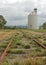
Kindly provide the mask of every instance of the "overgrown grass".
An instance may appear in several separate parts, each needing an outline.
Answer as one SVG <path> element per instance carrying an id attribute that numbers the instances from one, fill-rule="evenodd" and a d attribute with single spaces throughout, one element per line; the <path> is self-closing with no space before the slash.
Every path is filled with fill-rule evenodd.
<path id="1" fill-rule="evenodd" d="M 32 31 L 37 32 L 46 33 L 46 29 L 42 29 L 38 30 L 34 30 Z"/>
<path id="2" fill-rule="evenodd" d="M 15 54 L 24 54 L 26 52 L 24 50 L 14 49 L 10 49 L 9 48 L 8 53 Z"/>
<path id="3" fill-rule="evenodd" d="M 3 65 L 46 65 L 46 58 L 42 59 L 43 58 L 34 58 L 32 59 L 28 59 L 21 61 L 23 60 L 15 60 L 14 63 L 9 64 L 9 62 L 7 61 L 4 62 Z"/>

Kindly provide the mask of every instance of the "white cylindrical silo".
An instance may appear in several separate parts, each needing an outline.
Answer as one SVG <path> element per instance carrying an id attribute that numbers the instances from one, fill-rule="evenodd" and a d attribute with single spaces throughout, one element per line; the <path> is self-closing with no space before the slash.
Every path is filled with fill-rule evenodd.
<path id="1" fill-rule="evenodd" d="M 37 29 L 37 25 L 38 17 L 36 9 L 35 8 L 33 13 L 29 14 L 28 19 L 28 28 L 31 29 Z"/>

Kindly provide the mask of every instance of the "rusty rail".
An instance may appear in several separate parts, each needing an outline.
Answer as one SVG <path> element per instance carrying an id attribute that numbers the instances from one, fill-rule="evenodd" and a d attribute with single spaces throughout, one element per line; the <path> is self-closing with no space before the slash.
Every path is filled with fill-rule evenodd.
<path id="1" fill-rule="evenodd" d="M 41 43 L 36 39 L 31 36 L 30 38 L 40 46 L 45 49 L 46 49 L 46 46 Z M 22 31 L 21 32 L 25 35 L 23 36 L 27 37 L 25 33 Z"/>
<path id="2" fill-rule="evenodd" d="M 35 42 L 43 48 L 46 49 L 46 46 L 39 42 L 38 40 L 34 39 L 32 40 Z"/>
<path id="3" fill-rule="evenodd" d="M 3 62 L 7 54 L 7 52 L 12 42 L 12 41 L 14 34 L 10 37 L 12 37 L 9 43 L 5 49 L 3 53 L 0 58 L 0 65 L 2 65 Z"/>

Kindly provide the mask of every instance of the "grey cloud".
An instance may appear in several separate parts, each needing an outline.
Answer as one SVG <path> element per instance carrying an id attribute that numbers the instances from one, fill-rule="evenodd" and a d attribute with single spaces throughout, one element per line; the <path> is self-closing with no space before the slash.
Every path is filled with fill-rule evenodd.
<path id="1" fill-rule="evenodd" d="M 9 2 L 7 3 L 7 2 L 4 3 L 4 2 L 2 3 L 2 0 L 0 4 L 1 7 L 0 7 L 0 15 L 2 14 L 6 19 L 7 20 L 7 26 L 9 24 L 9 25 L 12 25 L 13 24 L 14 25 L 14 24 L 18 24 L 19 25 L 21 23 L 21 24 L 27 24 L 27 16 L 28 16 L 28 14 L 33 10 L 33 8 L 37 7 L 38 8 L 38 13 L 41 19 L 40 19 L 40 21 L 43 21 L 45 17 L 46 18 L 45 10 L 46 11 L 46 6 L 44 6 L 45 0 L 44 0 L 44 3 L 43 2 L 41 2 L 41 0 L 22 0 L 22 1 L 18 1 L 18 0 L 16 0 L 16 2 L 15 3 L 10 3 Z M 43 3 L 43 5 L 39 3 Z M 4 0 L 3 0 L 4 1 Z M 43 0 L 42 0 L 43 1 Z M 44 13 L 43 12 L 44 12 Z M 43 18 L 43 19 L 42 19 Z"/>

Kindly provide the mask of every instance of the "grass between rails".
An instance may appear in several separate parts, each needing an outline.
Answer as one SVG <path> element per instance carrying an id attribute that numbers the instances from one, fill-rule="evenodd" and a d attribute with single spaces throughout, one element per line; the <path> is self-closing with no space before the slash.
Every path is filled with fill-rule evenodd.
<path id="1" fill-rule="evenodd" d="M 16 30 L 16 32 L 14 37 L 11 46 L 10 46 L 10 49 L 8 50 L 8 52 L 10 55 L 8 55 L 7 59 L 5 60 L 5 62 L 3 63 L 3 65 L 46 65 L 46 59 L 43 58 L 42 57 L 46 56 L 46 49 L 41 48 L 39 45 L 38 45 L 36 43 L 31 40 L 31 35 L 32 37 L 35 37 L 39 39 L 43 39 L 43 37 L 45 37 L 45 36 L 40 36 L 40 35 L 37 35 L 37 37 L 36 37 L 36 35 L 34 35 L 33 33 L 30 33 L 31 31 L 28 31 L 28 30 L 23 30 L 24 33 L 26 34 L 24 35 L 22 32 L 19 31 L 19 30 Z M 23 59 L 23 56 L 22 59 L 21 58 L 22 55 L 21 54 L 23 54 L 26 55 L 28 52 L 30 56 L 29 56 L 29 59 L 28 58 L 25 58 L 28 59 L 28 60 Z M 3 44 L 0 44 L 0 49 L 5 47 L 5 46 L 7 46 L 7 42 Z M 37 57 L 37 56 L 42 58 L 42 60 L 39 58 L 39 59 L 34 59 L 32 60 L 32 59 L 30 59 L 31 57 Z M 13 57 L 11 60 L 11 62 L 13 62 L 13 63 L 10 63 L 10 61 L 9 60 L 10 60 L 10 55 L 11 55 L 11 57 Z M 18 59 L 17 58 L 19 57 L 20 58 L 20 60 L 18 61 Z M 17 59 L 17 61 L 16 60 L 14 62 L 12 60 Z M 18 54 L 19 56 L 16 57 L 16 54 Z M 13 53 L 15 56 L 13 57 Z M 7 59 L 9 58 L 9 60 L 7 61 Z M 27 51 L 27 50 L 30 50 L 30 51 Z M 23 61 L 21 61 L 23 59 Z M 28 57 L 28 54 L 27 57 Z M 46 44 L 46 42 L 45 43 Z M 25 37 L 26 36 L 26 37 Z M 24 38 L 24 39 L 23 39 Z M 9 41 L 9 40 L 8 41 Z M 46 41 L 46 40 L 45 41 Z M 44 43 L 43 43 L 44 44 Z M 20 56 L 20 57 L 19 56 Z M 25 60 L 25 61 L 24 61 Z M 21 61 L 21 62 L 20 62 Z M 34 63 L 34 64 L 33 64 Z"/>
<path id="2" fill-rule="evenodd" d="M 39 30 L 34 30 L 32 31 L 37 32 L 46 33 L 46 29 L 43 29 Z"/>
<path id="3" fill-rule="evenodd" d="M 8 63 L 10 62 L 6 60 L 3 64 L 4 65 L 46 65 L 46 58 L 42 59 L 41 57 L 41 59 L 37 58 L 35 59 L 29 59 L 21 61 L 17 60 L 13 62 L 15 63 L 11 64 Z"/>
<path id="4" fill-rule="evenodd" d="M 46 56 L 45 52 L 46 54 L 46 50 L 42 49 L 42 48 L 32 41 L 29 41 L 31 42 L 25 45 L 25 43 L 23 43 L 22 39 L 23 37 L 24 36 L 19 33 L 21 32 L 18 33 L 14 36 L 13 41 L 11 46 L 11 50 L 10 48 L 9 53 L 13 54 L 11 53 L 18 54 L 19 54 L 20 52 L 20 50 L 15 50 L 18 49 L 34 49 L 31 54 L 31 50 L 30 52 L 30 56 Z M 29 31 L 28 34 L 26 37 L 30 40 L 32 39 L 28 37 L 29 35 Z M 21 50 L 21 52 L 22 53 L 23 50 Z M 27 34 L 26 32 L 25 36 Z M 37 52 L 37 53 L 36 54 L 36 52 Z M 19 53 L 18 53 L 18 52 L 19 52 Z"/>

